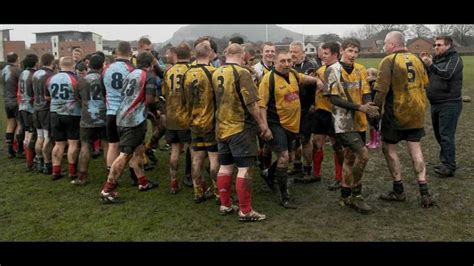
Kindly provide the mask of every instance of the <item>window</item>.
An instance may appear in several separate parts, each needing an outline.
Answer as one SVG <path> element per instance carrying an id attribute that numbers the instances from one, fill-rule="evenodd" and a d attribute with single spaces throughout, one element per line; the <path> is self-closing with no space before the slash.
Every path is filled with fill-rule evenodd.
<path id="1" fill-rule="evenodd" d="M 315 48 L 310 48 L 310 52 L 314 52 L 315 50 Z"/>
<path id="2" fill-rule="evenodd" d="M 57 45 L 55 41 L 54 43 L 54 47 L 55 49 Z"/>

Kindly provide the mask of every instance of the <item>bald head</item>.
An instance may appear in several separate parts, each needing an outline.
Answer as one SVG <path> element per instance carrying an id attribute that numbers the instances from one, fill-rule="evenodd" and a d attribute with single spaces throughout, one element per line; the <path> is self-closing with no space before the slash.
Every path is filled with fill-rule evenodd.
<path id="1" fill-rule="evenodd" d="M 64 56 L 66 57 L 61 57 L 60 60 L 59 64 L 62 71 L 73 71 L 74 69 L 74 61 L 72 57 L 70 56 Z"/>
<path id="2" fill-rule="evenodd" d="M 233 43 L 235 44 L 230 44 L 227 49 L 227 55 L 233 56 L 238 55 L 242 55 L 244 51 L 243 47 L 241 45 L 237 44 Z"/>
<path id="3" fill-rule="evenodd" d="M 401 32 L 397 31 L 392 31 L 387 34 L 385 38 L 384 45 L 384 51 L 388 54 L 405 49 L 405 40 L 404 36 Z"/>
<path id="4" fill-rule="evenodd" d="M 226 62 L 239 64 L 240 66 L 242 63 L 244 53 L 244 49 L 241 45 L 237 44 L 233 43 L 235 44 L 230 44 L 227 48 L 225 55 L 226 57 Z"/>
<path id="5" fill-rule="evenodd" d="M 397 31 L 392 31 L 387 34 L 386 39 L 388 39 L 392 42 L 393 42 L 396 47 L 404 47 L 405 45 L 405 40 L 404 36 L 401 32 Z"/>

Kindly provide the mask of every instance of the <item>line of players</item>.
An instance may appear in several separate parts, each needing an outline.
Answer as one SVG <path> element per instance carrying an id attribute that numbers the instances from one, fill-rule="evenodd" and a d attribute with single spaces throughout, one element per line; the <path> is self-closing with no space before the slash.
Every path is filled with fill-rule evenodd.
<path id="1" fill-rule="evenodd" d="M 281 198 L 280 204 L 286 208 L 297 208 L 288 191 L 288 170 L 291 154 L 301 145 L 304 164 L 294 162 L 294 173 L 302 169 L 302 175 L 295 178 L 295 182 L 307 183 L 320 181 L 325 139 L 329 135 L 334 149 L 336 181 L 329 189 L 341 189 L 341 206 L 349 206 L 365 214 L 371 210 L 361 195 L 363 172 L 369 156 L 364 143 L 368 120 L 380 117 L 379 107 L 373 104 L 365 67 L 354 62 L 360 50 L 359 41 L 350 39 L 341 43 L 324 43 L 321 48 L 322 61 L 313 63 L 305 59 L 303 43 L 293 42 L 289 51 L 277 51 L 272 42 L 262 45 L 262 62 L 252 64 L 254 53 L 251 45 L 233 39 L 225 51 L 225 62 L 217 57 L 217 47 L 211 38 L 203 37 L 194 42 L 195 60 L 191 62 L 191 48 L 184 43 L 172 49 L 168 67 L 161 66 L 153 55 L 151 42 L 143 37 L 139 42 L 138 55 L 131 57 L 131 45 L 127 42 L 120 42 L 115 52 L 115 61 L 105 65 L 105 56 L 99 51 L 88 58 L 87 66 L 89 70 L 82 78 L 74 72 L 78 62 L 72 57 L 62 57 L 59 62 L 60 71 L 55 74 L 53 56 L 47 53 L 41 57 L 42 67 L 38 69 L 38 56 L 30 54 L 23 59 L 24 72 L 19 72 L 14 55 L 8 55 L 8 64 L 2 71 L 6 93 L 16 88 L 14 80 L 18 76 L 16 99 L 18 103 L 19 119 L 25 131 L 25 151 L 28 168 L 32 168 L 36 151 L 37 168 L 57 180 L 64 176 L 61 171 L 61 161 L 66 145 L 71 184 L 86 185 L 92 145 L 98 139 L 102 140 L 106 161 L 108 178 L 99 196 L 106 204 L 123 202 L 117 197 L 117 181 L 128 164 L 140 191 L 146 191 L 158 185 L 145 177 L 144 164 L 147 157 L 154 158 L 152 148 L 163 134 L 171 145 L 170 168 L 170 192 L 175 195 L 181 189 L 177 178 L 179 153 L 186 143 L 190 152 L 192 181 L 185 178 L 183 182 L 194 188 L 194 200 L 197 204 L 214 196 L 220 205 L 220 213 L 224 215 L 238 210 L 240 221 L 257 221 L 267 218 L 251 208 L 251 178 L 249 171 L 257 155 L 262 176 L 271 190 L 278 188 Z M 5 93 L 8 122 L 6 135 L 10 156 L 14 155 L 11 119 L 15 119 L 13 95 Z M 239 206 L 233 205 L 230 195 L 234 165 L 238 168 L 236 184 Z M 152 139 L 145 144 L 148 117 L 153 121 L 154 133 Z M 204 179 L 203 163 L 209 157 L 210 186 Z M 276 152 L 276 161 L 272 163 L 272 151 Z M 387 200 L 398 200 L 388 194 Z M 423 188 L 427 192 L 426 181 Z"/>

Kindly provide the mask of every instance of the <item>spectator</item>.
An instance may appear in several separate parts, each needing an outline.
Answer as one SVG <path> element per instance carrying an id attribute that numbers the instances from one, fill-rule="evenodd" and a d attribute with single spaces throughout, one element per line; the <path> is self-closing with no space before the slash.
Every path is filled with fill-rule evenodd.
<path id="1" fill-rule="evenodd" d="M 455 159 L 456 152 L 455 141 L 455 136 L 458 120 L 463 107 L 461 95 L 463 79 L 463 61 L 459 55 L 454 49 L 452 39 L 447 36 L 436 36 L 434 45 L 435 55 L 433 59 L 425 53 L 421 54 L 421 58 L 428 69 L 429 79 L 429 85 L 427 91 L 427 95 L 431 105 L 431 115 L 433 128 L 436 139 L 441 148 L 439 157 L 441 164 L 435 167 L 435 172 L 442 177 L 449 177 L 453 176 L 458 166 Z"/>

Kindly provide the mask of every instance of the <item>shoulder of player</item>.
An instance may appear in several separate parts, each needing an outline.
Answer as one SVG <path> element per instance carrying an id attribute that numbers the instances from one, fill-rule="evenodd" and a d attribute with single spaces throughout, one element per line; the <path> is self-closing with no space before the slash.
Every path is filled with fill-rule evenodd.
<path id="1" fill-rule="evenodd" d="M 249 69 L 245 68 L 246 67 L 236 65 L 235 68 L 236 66 L 237 71 L 239 74 L 240 75 L 250 75 L 250 73 Z"/>
<path id="2" fill-rule="evenodd" d="M 365 72 L 366 68 L 364 65 L 363 65 L 359 63 L 354 63 L 354 69 L 364 70 Z"/>
<path id="3" fill-rule="evenodd" d="M 338 62 L 335 63 L 327 67 L 326 70 L 327 73 L 340 73 L 342 70 L 342 65 Z"/>

